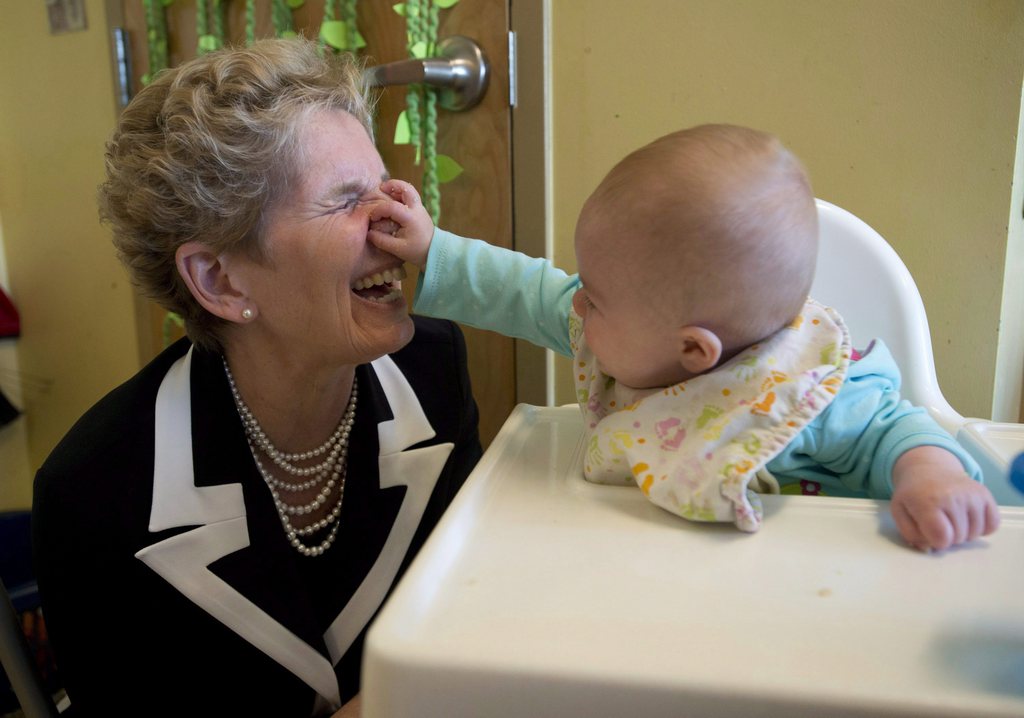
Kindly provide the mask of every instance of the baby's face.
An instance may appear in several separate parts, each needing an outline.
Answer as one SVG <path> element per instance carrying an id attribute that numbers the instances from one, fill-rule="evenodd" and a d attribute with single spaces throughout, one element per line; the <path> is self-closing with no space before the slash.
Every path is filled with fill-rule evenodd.
<path id="1" fill-rule="evenodd" d="M 589 209 L 584 209 L 577 227 L 575 244 L 578 268 L 583 286 L 573 297 L 574 310 L 582 317 L 587 346 L 595 353 L 600 370 L 620 382 L 635 388 L 650 388 L 674 385 L 689 377 L 680 362 L 680 351 L 672 326 L 663 319 L 665 313 L 657 311 L 653 303 L 658 301 L 660 283 L 672 279 L 663 273 L 642 270 L 647 259 L 640 254 L 625 253 L 615 233 Z"/>

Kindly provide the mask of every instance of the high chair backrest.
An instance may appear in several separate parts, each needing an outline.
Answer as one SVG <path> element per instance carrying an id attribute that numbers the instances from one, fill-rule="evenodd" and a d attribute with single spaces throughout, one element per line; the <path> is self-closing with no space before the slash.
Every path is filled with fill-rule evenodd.
<path id="1" fill-rule="evenodd" d="M 816 273 L 811 292 L 813 298 L 838 310 L 848 325 L 855 348 L 864 351 L 873 338 L 881 338 L 891 351 L 900 368 L 902 376 L 902 396 L 916 405 L 926 407 L 937 422 L 955 436 L 965 419 L 951 407 L 941 393 L 935 371 L 931 340 L 924 306 L 916 285 L 907 268 L 895 251 L 874 229 L 849 212 L 828 202 L 817 199 L 820 234 L 820 243 Z"/>

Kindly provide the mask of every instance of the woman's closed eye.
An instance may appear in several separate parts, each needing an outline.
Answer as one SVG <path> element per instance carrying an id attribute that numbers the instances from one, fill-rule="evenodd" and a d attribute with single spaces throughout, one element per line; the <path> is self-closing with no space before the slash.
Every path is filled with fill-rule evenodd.
<path id="1" fill-rule="evenodd" d="M 360 200 L 356 197 L 351 197 L 340 200 L 327 209 L 326 214 L 335 214 L 341 212 L 349 212 L 357 206 Z"/>
<path id="2" fill-rule="evenodd" d="M 351 212 L 358 202 L 358 197 L 344 197 L 316 203 L 311 209 L 311 216 L 327 216 L 342 213 L 346 213 Z"/>
<path id="3" fill-rule="evenodd" d="M 354 196 L 338 200 L 323 212 L 327 215 L 342 213 L 350 213 L 362 206 L 366 206 L 380 200 L 378 197 L 371 194 L 361 196 Z"/>

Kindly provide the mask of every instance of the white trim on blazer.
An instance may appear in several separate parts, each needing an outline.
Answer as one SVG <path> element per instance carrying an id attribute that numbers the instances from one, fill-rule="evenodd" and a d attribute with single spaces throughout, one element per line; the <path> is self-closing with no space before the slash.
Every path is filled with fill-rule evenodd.
<path id="1" fill-rule="evenodd" d="M 333 707 L 341 706 L 337 680 L 332 666 L 339 661 L 379 607 L 395 579 L 442 470 L 455 445 L 446 443 L 408 451 L 404 449 L 436 435 L 409 383 L 390 357 L 384 356 L 370 364 L 384 391 L 394 419 L 378 424 L 380 487 L 408 485 L 394 525 L 378 558 L 361 585 L 324 635 L 330 660 L 267 614 L 249 599 L 207 569 L 211 563 L 250 544 L 241 484 L 200 487 L 195 486 L 191 449 L 191 403 L 190 381 L 192 349 L 169 369 L 159 388 L 156 404 L 153 502 L 149 527 L 152 532 L 180 526 L 200 526 L 140 550 L 136 556 L 204 610 L 308 684 Z"/>

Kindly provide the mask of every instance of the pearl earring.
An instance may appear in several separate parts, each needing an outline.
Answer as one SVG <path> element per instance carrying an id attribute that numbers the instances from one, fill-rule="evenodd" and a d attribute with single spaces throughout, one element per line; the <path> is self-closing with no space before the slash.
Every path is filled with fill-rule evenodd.
<path id="1" fill-rule="evenodd" d="M 246 308 L 242 310 L 241 315 L 242 319 L 247 321 L 252 320 L 255 314 L 254 311 L 250 308 Z"/>

